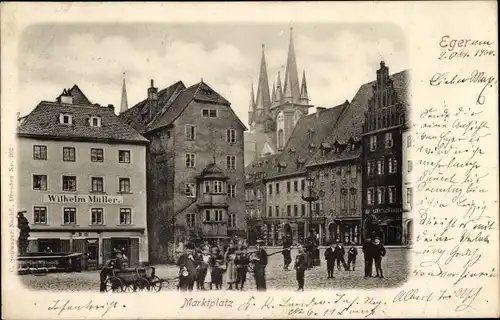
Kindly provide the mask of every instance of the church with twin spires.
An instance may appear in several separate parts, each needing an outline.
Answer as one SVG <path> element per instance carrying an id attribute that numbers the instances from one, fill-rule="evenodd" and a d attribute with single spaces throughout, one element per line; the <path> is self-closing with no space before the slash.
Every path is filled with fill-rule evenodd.
<path id="1" fill-rule="evenodd" d="M 293 31 L 291 27 L 288 53 L 283 83 L 279 71 L 277 77 L 273 82 L 272 91 L 270 91 L 265 54 L 265 46 L 262 44 L 262 53 L 257 91 L 255 96 L 253 84 L 251 90 L 248 115 L 250 130 L 245 133 L 245 166 L 262 157 L 282 152 L 298 120 L 309 112 L 309 108 L 313 107 L 309 102 L 305 73 L 302 74 L 302 81 L 299 83 L 299 78 L 293 39 Z"/>

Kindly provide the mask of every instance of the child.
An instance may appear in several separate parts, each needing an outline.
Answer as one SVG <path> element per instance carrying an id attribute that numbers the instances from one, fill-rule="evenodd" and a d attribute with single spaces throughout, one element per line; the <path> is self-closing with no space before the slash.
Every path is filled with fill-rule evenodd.
<path id="1" fill-rule="evenodd" d="M 352 247 L 348 250 L 348 271 L 351 270 L 351 262 L 352 264 L 352 270 L 355 271 L 355 267 L 356 259 L 358 253 L 356 248 L 354 246 L 350 246 Z"/>
<path id="2" fill-rule="evenodd" d="M 300 246 L 299 249 L 299 253 L 296 257 L 296 260 L 294 268 L 296 269 L 296 279 L 298 283 L 298 290 L 296 291 L 302 291 L 304 290 L 305 270 L 307 269 L 308 265 L 307 258 L 304 250 L 302 246 Z"/>

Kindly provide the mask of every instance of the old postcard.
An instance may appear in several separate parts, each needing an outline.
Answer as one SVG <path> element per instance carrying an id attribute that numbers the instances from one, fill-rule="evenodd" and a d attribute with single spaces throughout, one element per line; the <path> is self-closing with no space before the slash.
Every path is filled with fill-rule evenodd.
<path id="1" fill-rule="evenodd" d="M 492 1 L 427 2 L 75 3 L 3 3 L 1 8 L 2 232 L 2 313 L 6 319 L 302 318 L 499 317 L 499 264 L 498 83 L 497 3 Z"/>

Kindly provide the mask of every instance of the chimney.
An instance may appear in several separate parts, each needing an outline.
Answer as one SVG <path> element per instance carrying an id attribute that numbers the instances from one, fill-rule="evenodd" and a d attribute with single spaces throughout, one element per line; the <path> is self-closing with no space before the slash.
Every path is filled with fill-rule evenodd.
<path id="1" fill-rule="evenodd" d="M 149 106 L 148 110 L 149 112 L 149 116 L 148 121 L 151 121 L 153 117 L 156 113 L 156 111 L 158 104 L 158 88 L 154 87 L 154 81 L 155 80 L 151 79 L 151 87 L 147 89 L 148 97 L 148 102 Z"/>
<path id="2" fill-rule="evenodd" d="M 113 104 L 108 104 L 108 106 L 106 106 L 114 112 L 115 109 Z"/>
<path id="3" fill-rule="evenodd" d="M 322 107 L 316 107 L 316 116 L 318 119 L 321 114 L 326 108 Z"/>
<path id="4" fill-rule="evenodd" d="M 74 103 L 73 102 L 73 98 L 70 92 L 70 89 L 64 89 L 62 94 L 61 97 L 61 103 L 70 104 Z"/>
<path id="5" fill-rule="evenodd" d="M 148 99 L 151 100 L 157 100 L 158 98 L 158 89 L 154 87 L 154 81 L 155 80 L 151 79 L 151 86 L 152 87 L 148 88 Z"/>

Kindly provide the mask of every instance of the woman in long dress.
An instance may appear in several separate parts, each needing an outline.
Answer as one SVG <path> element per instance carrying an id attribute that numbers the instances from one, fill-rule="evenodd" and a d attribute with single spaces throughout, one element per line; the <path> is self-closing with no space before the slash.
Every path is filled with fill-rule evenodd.
<path id="1" fill-rule="evenodd" d="M 211 289 L 212 285 L 212 269 L 211 256 L 210 252 L 208 248 L 204 248 L 203 255 L 202 254 L 203 262 L 207 268 L 206 275 L 204 281 L 204 283 L 208 284 L 210 289 Z"/>
<path id="2" fill-rule="evenodd" d="M 225 254 L 225 260 L 227 261 L 226 280 L 229 285 L 228 290 L 232 290 L 232 286 L 236 283 L 237 279 L 237 271 L 235 263 L 235 257 L 236 249 L 233 244 L 230 244 Z"/>

